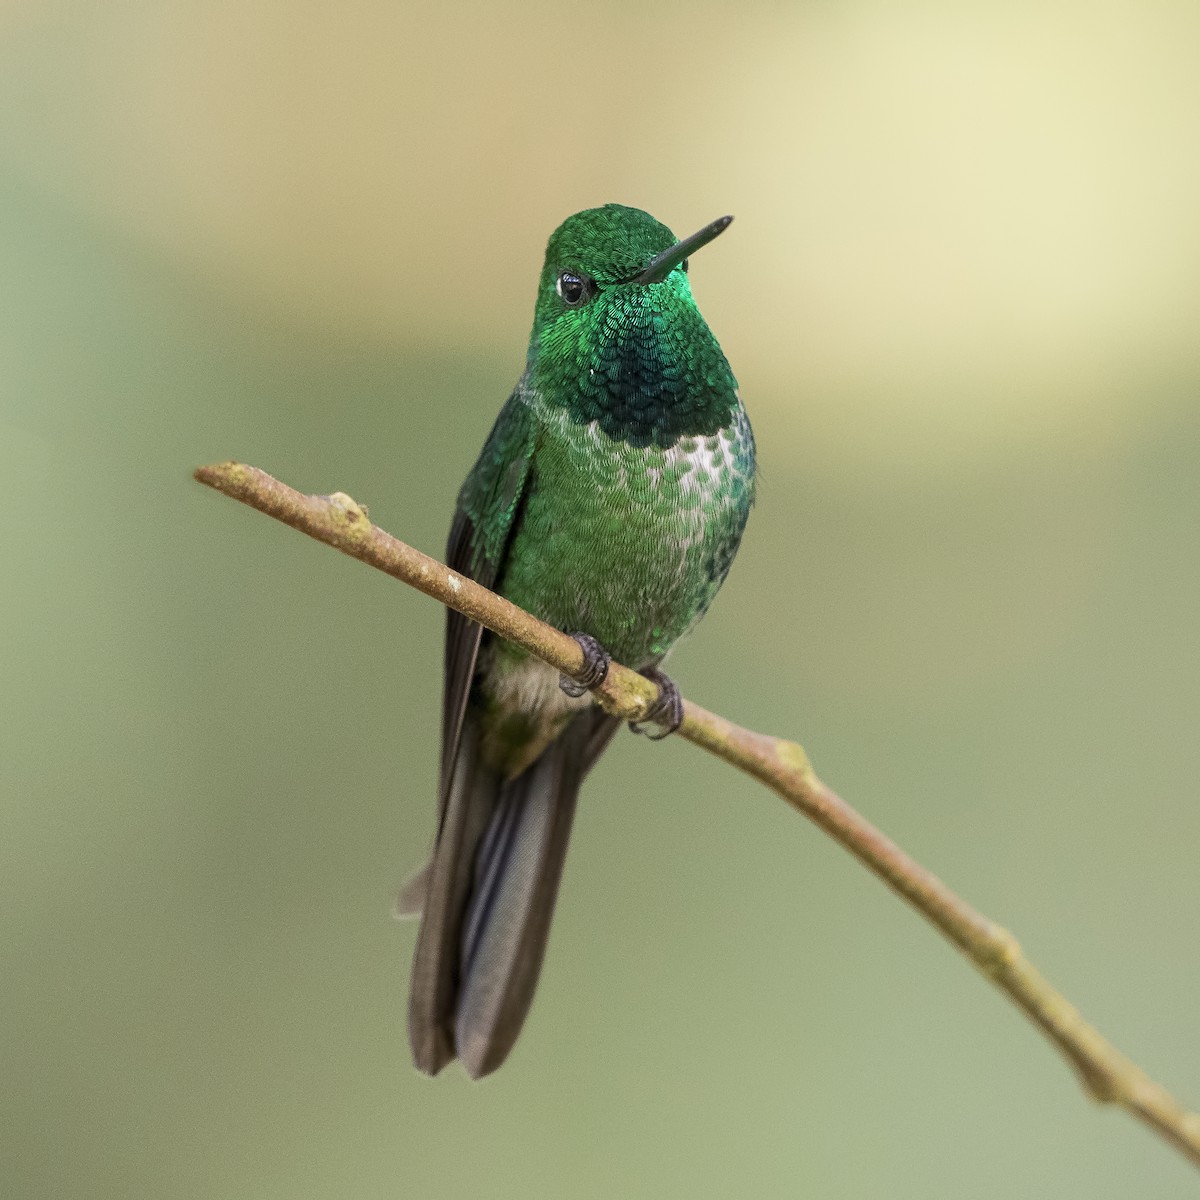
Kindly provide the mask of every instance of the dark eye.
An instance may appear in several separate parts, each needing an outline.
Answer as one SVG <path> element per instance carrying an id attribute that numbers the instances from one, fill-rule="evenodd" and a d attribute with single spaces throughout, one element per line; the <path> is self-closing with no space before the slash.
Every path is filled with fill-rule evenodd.
<path id="1" fill-rule="evenodd" d="M 572 307 L 577 306 L 589 298 L 592 293 L 594 286 L 590 280 L 569 272 L 562 272 L 558 278 L 556 285 L 556 290 L 566 305 Z"/>

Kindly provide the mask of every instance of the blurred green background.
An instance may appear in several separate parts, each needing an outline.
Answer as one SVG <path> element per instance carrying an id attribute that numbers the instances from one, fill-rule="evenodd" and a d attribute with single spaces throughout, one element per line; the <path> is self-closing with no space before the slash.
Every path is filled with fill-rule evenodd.
<path id="1" fill-rule="evenodd" d="M 514 1059 L 486 1083 L 416 1077 L 406 1058 L 404 1001 L 414 928 L 388 919 L 392 891 L 425 854 L 432 833 L 442 612 L 432 602 L 190 482 L 192 465 L 238 456 L 308 491 L 347 490 L 398 536 L 439 554 L 458 485 L 521 367 L 545 237 L 568 212 L 610 199 L 647 208 L 682 234 L 727 211 L 739 220 L 693 267 L 694 289 L 740 378 L 761 446 L 761 497 L 729 584 L 703 627 L 672 659 L 685 693 L 747 725 L 799 737 L 831 784 L 970 900 L 1016 933 L 1034 960 L 1116 1043 L 1194 1105 L 1200 1102 L 1199 642 L 1200 10 L 1192 3 L 593 5 L 449 6 L 261 0 L 7 1 L 0 10 L 0 800 L 0 1125 L 3 1195 L 17 1198 L 750 1197 L 1176 1197 L 1196 1190 L 1195 1171 L 1125 1116 L 1091 1106 L 1038 1035 L 929 929 L 838 849 L 750 782 L 683 745 L 621 737 L 586 787 L 541 991 Z"/>

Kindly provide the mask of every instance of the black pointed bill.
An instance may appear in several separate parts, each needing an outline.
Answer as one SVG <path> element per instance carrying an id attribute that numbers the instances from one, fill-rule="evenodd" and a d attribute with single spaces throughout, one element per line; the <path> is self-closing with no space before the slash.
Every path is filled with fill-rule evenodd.
<path id="1" fill-rule="evenodd" d="M 638 274 L 628 281 L 635 284 L 649 284 L 663 281 L 673 269 L 678 266 L 693 253 L 713 240 L 723 232 L 733 220 L 733 216 L 723 216 L 659 254 Z"/>

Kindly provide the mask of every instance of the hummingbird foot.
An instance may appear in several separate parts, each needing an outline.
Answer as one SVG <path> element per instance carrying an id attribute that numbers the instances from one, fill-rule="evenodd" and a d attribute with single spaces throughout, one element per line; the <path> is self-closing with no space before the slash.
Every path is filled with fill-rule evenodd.
<path id="1" fill-rule="evenodd" d="M 584 667 L 578 676 L 570 676 L 564 673 L 560 674 L 559 686 L 566 695 L 572 698 L 579 698 L 592 688 L 603 682 L 608 673 L 611 657 L 598 640 L 586 633 L 578 632 L 569 635 L 580 645 L 584 658 Z"/>
<path id="2" fill-rule="evenodd" d="M 677 731 L 682 723 L 684 714 L 682 697 L 677 685 L 665 673 L 652 666 L 639 673 L 659 687 L 659 694 L 642 719 L 628 722 L 632 732 L 645 735 L 650 740 L 660 740 Z M 653 733 L 647 732 L 646 725 L 655 725 L 658 731 Z"/>

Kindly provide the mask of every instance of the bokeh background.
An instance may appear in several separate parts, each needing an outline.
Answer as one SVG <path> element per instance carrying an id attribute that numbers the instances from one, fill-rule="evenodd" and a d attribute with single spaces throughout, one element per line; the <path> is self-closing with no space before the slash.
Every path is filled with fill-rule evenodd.
<path id="1" fill-rule="evenodd" d="M 709 620 L 672 661 L 686 693 L 748 725 L 800 738 L 826 779 L 966 897 L 1015 931 L 1034 960 L 1116 1043 L 1194 1105 L 1200 1102 L 1200 805 L 1200 543 L 1200 10 L 1192 3 L 945 3 L 470 5 L 262 0 L 7 1 L 0 10 L 0 911 L 0 1191 L 16 1200 L 457 1197 L 1178 1197 L 1196 1190 L 1193 1169 L 1125 1116 L 1091 1106 L 1037 1034 L 929 929 L 838 849 L 750 782 L 682 745 L 621 737 L 586 787 L 542 986 L 518 1052 L 494 1079 L 418 1078 L 407 1061 L 403 1001 L 415 928 L 388 919 L 392 891 L 425 854 L 432 831 L 442 614 L 432 602 L 192 483 L 192 465 L 239 456 L 309 491 L 347 490 L 407 541 L 439 553 L 457 488 L 521 367 L 545 237 L 572 210 L 614 199 L 647 208 L 683 234 L 728 211 L 738 222 L 693 264 L 694 290 L 739 375 L 761 446 L 762 490 L 739 561 Z"/>

